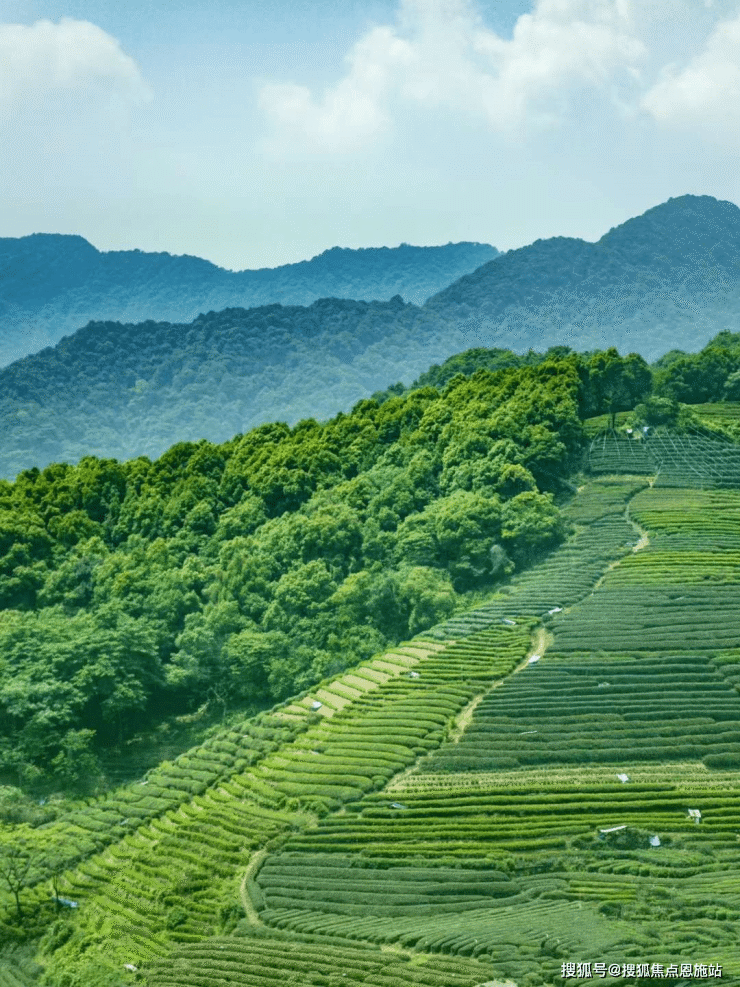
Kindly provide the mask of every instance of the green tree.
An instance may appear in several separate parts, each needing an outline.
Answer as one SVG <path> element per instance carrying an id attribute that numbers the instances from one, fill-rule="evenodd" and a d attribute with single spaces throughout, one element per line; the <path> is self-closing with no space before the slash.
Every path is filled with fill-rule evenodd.
<path id="1" fill-rule="evenodd" d="M 561 541 L 565 534 L 565 525 L 562 517 L 549 494 L 539 494 L 529 490 L 516 496 L 504 504 L 501 513 L 501 542 L 512 558 L 520 564 L 528 564 L 545 549 L 549 548 Z"/>
<path id="2" fill-rule="evenodd" d="M 220 679 L 223 675 L 224 649 L 230 637 L 242 630 L 246 622 L 235 601 L 224 601 L 208 605 L 201 611 L 186 615 L 184 628 L 176 640 L 177 649 L 166 671 L 168 683 L 172 686 L 205 691 L 209 682 Z"/>
<path id="3" fill-rule="evenodd" d="M 289 633 L 297 620 L 309 620 L 318 616 L 338 586 L 324 560 L 314 560 L 304 564 L 299 564 L 284 574 L 278 581 L 274 591 L 273 599 L 264 616 L 263 624 L 266 629 L 278 629 Z"/>
<path id="4" fill-rule="evenodd" d="M 740 368 L 729 374 L 723 386 L 723 398 L 727 401 L 740 401 Z"/>
<path id="5" fill-rule="evenodd" d="M 24 916 L 22 901 L 23 892 L 31 884 L 31 871 L 33 863 L 33 856 L 29 843 L 21 838 L 11 839 L 4 838 L 0 845 L 0 880 L 14 899 L 16 911 L 16 918 L 20 923 Z"/>
<path id="6" fill-rule="evenodd" d="M 498 541 L 501 533 L 501 503 L 498 497 L 460 490 L 434 502 L 427 511 L 436 539 L 441 564 L 447 567 L 457 589 L 465 589 L 489 574 L 489 554 L 493 543 Z"/>
<path id="7" fill-rule="evenodd" d="M 651 391 L 652 379 L 650 369 L 642 357 L 633 353 L 622 359 L 616 349 L 612 347 L 606 351 L 595 353 L 588 363 L 589 415 L 596 415 L 604 413 L 609 414 L 612 429 L 615 424 L 617 412 L 630 410 Z"/>
<path id="8" fill-rule="evenodd" d="M 401 572 L 400 595 L 407 611 L 407 633 L 412 636 L 418 634 L 449 617 L 455 610 L 457 599 L 450 579 L 447 574 L 436 569 L 420 566 L 415 566 Z"/>
<path id="9" fill-rule="evenodd" d="M 269 678 L 271 673 L 275 681 L 275 670 L 289 655 L 289 637 L 281 631 L 263 631 L 252 628 L 245 628 L 229 638 L 224 647 L 223 665 L 226 683 L 232 696 L 236 699 L 252 702 L 261 702 L 270 696 Z"/>
<path id="10" fill-rule="evenodd" d="M 100 762 L 93 748 L 95 731 L 90 729 L 68 730 L 61 741 L 59 753 L 53 758 L 51 763 L 55 776 L 64 786 L 73 790 L 90 792 L 95 790 L 102 780 L 102 770 Z"/>

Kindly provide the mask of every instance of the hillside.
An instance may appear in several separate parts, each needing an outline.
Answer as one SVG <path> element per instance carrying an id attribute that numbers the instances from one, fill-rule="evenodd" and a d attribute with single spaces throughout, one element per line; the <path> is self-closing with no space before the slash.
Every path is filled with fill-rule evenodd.
<path id="1" fill-rule="evenodd" d="M 551 496 L 580 453 L 579 393 L 583 385 L 573 359 L 458 378 L 441 393 L 431 386 L 382 403 L 368 401 L 322 425 L 306 420 L 292 430 L 282 424 L 265 425 L 220 445 L 179 443 L 158 460 L 135 459 L 125 463 L 86 457 L 75 467 L 60 465 L 22 472 L 14 484 L 0 481 L 0 776 L 53 785 L 58 777 L 71 782 L 84 765 L 174 715 L 190 715 L 207 703 L 218 709 L 270 705 L 298 688 L 427 626 L 562 538 L 566 529 Z"/>
<path id="2" fill-rule="evenodd" d="M 424 310 L 448 321 L 466 323 L 476 331 L 482 345 L 511 348 L 519 352 L 565 344 L 582 351 L 614 346 L 623 351 L 635 351 L 651 361 L 673 348 L 693 351 L 721 330 L 736 330 L 740 321 L 740 209 L 733 204 L 706 196 L 686 195 L 661 204 L 609 231 L 595 243 L 561 237 L 545 240 L 502 255 L 500 263 L 484 265 L 430 299 Z"/>
<path id="3" fill-rule="evenodd" d="M 274 304 L 307 306 L 319 298 L 346 298 L 358 300 L 387 300 L 396 295 L 418 305 L 462 275 L 495 258 L 499 252 L 488 244 L 460 243 L 445 246 L 349 249 L 334 247 L 307 261 L 260 270 L 227 271 L 199 258 L 133 250 L 101 252 L 80 236 L 37 234 L 19 238 L 0 238 L 0 367 L 45 347 L 92 321 L 141 322 L 147 320 L 187 323 L 204 313 L 236 307 L 245 308 Z"/>
<path id="4" fill-rule="evenodd" d="M 657 369 L 666 394 L 687 403 L 740 397 L 740 350 L 733 332 L 740 314 L 740 209 L 705 196 L 676 198 L 610 231 L 596 244 L 557 238 L 504 254 L 454 283 L 419 308 L 397 296 L 380 303 L 325 298 L 305 306 L 279 304 L 209 313 L 189 322 L 91 323 L 54 346 L 0 370 L 0 422 L 5 440 L 0 455 L 0 476 L 12 477 L 22 468 L 78 459 L 87 453 L 124 458 L 140 455 L 157 456 L 176 441 L 206 439 L 219 442 L 262 422 L 327 418 L 395 381 L 407 387 L 430 367 L 472 346 L 525 353 L 570 344 L 574 349 L 601 350 L 611 345 L 652 358 L 671 351 Z M 681 352 L 695 350 L 713 336 L 711 351 L 695 359 Z M 328 264 L 336 250 L 306 265 Z M 148 255 L 133 255 L 132 267 L 138 270 Z M 82 240 L 75 245 L 80 254 L 94 250 Z M 206 264 L 196 259 L 168 258 L 197 266 Z"/>
<path id="5" fill-rule="evenodd" d="M 379 403 L 369 400 L 329 422 L 263 426 L 220 445 L 179 443 L 153 464 L 142 458 L 125 463 L 86 457 L 79 465 L 24 471 L 15 482 L 0 485 L 0 984 L 34 983 L 41 964 L 46 984 L 117 987 L 143 962 L 131 944 L 160 941 L 159 956 L 173 943 L 195 942 L 212 931 L 213 877 L 229 893 L 218 903 L 227 926 L 233 926 L 236 869 L 246 852 L 331 810 L 346 795 L 389 776 L 439 740 L 448 714 L 464 693 L 454 681 L 430 716 L 415 715 L 411 731 L 395 730 L 397 716 L 407 718 L 415 697 L 396 695 L 391 716 L 379 709 L 383 731 L 395 736 L 381 765 L 365 758 L 362 741 L 345 733 L 343 740 L 360 755 L 347 779 L 332 782 L 322 765 L 309 801 L 302 802 L 289 769 L 278 806 L 272 781 L 259 781 L 268 754 L 287 764 L 284 749 L 304 734 L 321 708 L 338 709 L 343 700 L 324 696 L 324 685 L 339 675 L 345 701 L 367 694 L 363 709 L 371 715 L 387 677 L 373 656 L 444 619 L 564 539 L 568 527 L 552 497 L 580 452 L 579 401 L 583 383 L 573 359 L 458 377 L 441 393 L 431 386 Z M 149 893 L 112 890 L 132 927 L 124 937 L 107 905 L 97 912 L 96 933 L 79 951 L 70 919 L 93 917 L 69 882 L 79 866 L 92 876 L 129 847 L 144 821 L 163 829 L 148 863 Z M 203 816 L 196 855 L 186 848 L 174 887 L 167 888 L 168 828 L 198 809 L 190 797 L 205 792 L 216 778 L 214 830 Z M 201 753 L 156 766 L 141 755 L 145 737 L 165 739 L 183 722 L 212 728 Z M 407 964 L 372 956 L 370 969 L 392 977 Z M 231 785 L 251 765 L 255 770 L 255 799 Z M 115 777 L 137 783 L 111 791 L 110 759 L 123 762 Z M 165 925 L 151 935 L 149 905 L 166 913 Z M 99 932 L 117 946 L 106 958 L 92 942 Z M 431 965 L 433 979 L 454 974 L 443 961 Z M 207 848 L 214 837 L 227 857 L 216 863 Z M 406 665 L 403 683 L 411 690 L 418 679 Z M 362 951 L 352 960 L 367 970 Z"/>
<path id="6" fill-rule="evenodd" d="M 25 933 L 4 954 L 6 982 L 21 987 L 65 985 L 175 987 L 314 985 L 318 987 L 472 987 L 503 982 L 524 987 L 603 983 L 691 982 L 695 978 L 734 984 L 740 977 L 740 861 L 737 854 L 740 652 L 737 648 L 739 490 L 701 490 L 665 485 L 646 475 L 587 479 L 564 510 L 573 534 L 539 564 L 515 576 L 476 607 L 290 697 L 268 712 L 217 729 L 205 743 L 108 797 L 63 811 L 50 824 L 26 832 L 24 850 L 34 869 L 21 892 Z M 5 895 L 6 939 L 15 928 L 13 898 Z M 51 894 L 74 906 L 52 911 Z"/>
<path id="7" fill-rule="evenodd" d="M 402 365 L 409 376 L 428 370 L 430 361 L 443 360 L 454 339 L 464 348 L 467 336 L 425 318 L 422 311 L 396 297 L 387 302 L 357 302 L 325 298 L 305 308 L 273 306 L 208 314 L 187 325 L 148 322 L 142 324 L 92 323 L 59 344 L 0 370 L 0 421 L 5 435 L 0 454 L 0 477 L 13 478 L 20 470 L 53 462 L 75 462 L 87 454 L 124 459 L 144 455 L 155 458 L 177 441 L 224 441 L 259 424 L 280 419 L 292 425 L 311 416 L 323 420 L 348 409 L 394 379 Z M 479 353 L 474 365 L 501 367 L 537 362 L 541 357 L 520 358 L 511 353 L 492 353 L 488 361 Z M 470 370 L 473 364 L 459 364 L 461 370 Z"/>

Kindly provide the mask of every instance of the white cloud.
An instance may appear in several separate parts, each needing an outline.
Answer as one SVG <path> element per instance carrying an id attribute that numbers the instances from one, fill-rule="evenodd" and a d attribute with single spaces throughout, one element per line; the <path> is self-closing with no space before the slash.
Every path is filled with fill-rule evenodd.
<path id="1" fill-rule="evenodd" d="M 521 16 L 509 41 L 487 28 L 472 0 L 401 0 L 395 26 L 375 26 L 355 45 L 347 59 L 348 70 L 343 79 L 317 99 L 302 85 L 268 83 L 261 88 L 260 103 L 280 139 L 315 150 L 351 150 L 366 145 L 390 124 L 392 105 L 397 99 L 426 111 L 444 106 L 455 113 L 485 119 L 493 129 L 509 129 L 531 118 L 546 120 L 562 110 L 564 96 L 574 88 L 608 90 L 616 80 L 631 87 L 647 51 L 634 31 L 630 0 L 539 0 L 533 13 Z"/>
<path id="2" fill-rule="evenodd" d="M 361 146 L 387 124 L 388 118 L 383 108 L 384 98 L 394 75 L 412 56 L 411 46 L 393 34 L 389 28 L 377 27 L 369 32 L 353 49 L 347 58 L 349 70 L 346 76 L 318 102 L 314 100 L 308 88 L 290 83 L 268 83 L 262 86 L 259 96 L 260 106 L 279 130 L 288 135 L 298 137 L 310 146 L 325 150 L 347 150 Z"/>
<path id="3" fill-rule="evenodd" d="M 642 99 L 642 108 L 659 123 L 677 127 L 700 127 L 704 134 L 710 129 L 716 137 L 726 136 L 736 143 L 740 137 L 738 127 L 740 120 L 740 12 L 734 18 L 722 20 L 716 25 L 699 52 L 691 57 L 683 67 L 673 64 L 664 67 L 657 81 Z"/>
<path id="4" fill-rule="evenodd" d="M 0 110 L 16 114 L 29 104 L 38 103 L 59 93 L 99 92 L 103 91 L 134 102 L 147 100 L 151 94 L 134 60 L 124 53 L 117 40 L 92 23 L 63 17 L 59 23 L 41 20 L 29 26 L 18 24 L 0 24 Z"/>

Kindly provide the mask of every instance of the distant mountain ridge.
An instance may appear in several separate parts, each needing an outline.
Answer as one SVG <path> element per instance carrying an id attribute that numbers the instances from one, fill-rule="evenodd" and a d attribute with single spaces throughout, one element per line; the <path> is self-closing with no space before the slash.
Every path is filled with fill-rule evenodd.
<path id="1" fill-rule="evenodd" d="M 650 360 L 675 347 L 696 349 L 723 328 L 736 331 L 740 317 L 740 210 L 736 205 L 707 196 L 686 195 L 659 205 L 613 229 L 595 243 L 560 237 L 540 241 L 502 255 L 496 265 L 486 264 L 446 288 L 426 303 L 426 310 L 454 323 L 466 323 L 479 337 L 481 344 L 522 350 L 560 345 L 586 350 L 613 345 L 640 353 Z"/>
<path id="2" fill-rule="evenodd" d="M 740 331 L 740 208 L 704 195 L 675 198 L 613 229 L 595 243 L 556 237 L 502 255 L 458 279 L 419 308 L 397 295 L 386 301 L 323 299 L 306 306 L 271 305 L 210 312 L 188 322 L 94 322 L 50 348 L 0 370 L 0 476 L 12 476 L 22 468 L 91 454 L 124 458 L 144 454 L 157 457 L 175 442 L 203 438 L 218 442 L 266 421 L 329 417 L 398 380 L 407 385 L 431 366 L 472 347 L 511 349 L 519 353 L 564 345 L 583 351 L 615 347 L 653 359 L 670 350 L 696 351 L 722 330 Z M 75 249 L 87 250 L 82 239 Z"/>
<path id="3" fill-rule="evenodd" d="M 320 298 L 332 297 L 384 302 L 397 294 L 418 305 L 462 275 L 500 255 L 494 246 L 477 243 L 461 243 L 430 247 L 408 246 L 353 249 L 334 247 L 307 261 L 259 270 L 228 271 L 198 257 L 143 252 L 139 250 L 101 252 L 79 235 L 37 234 L 19 238 L 0 238 L 0 367 L 55 343 L 63 336 L 93 321 L 140 322 L 150 320 L 188 323 L 200 314 L 234 307 L 247 308 L 269 304 L 308 305 Z"/>

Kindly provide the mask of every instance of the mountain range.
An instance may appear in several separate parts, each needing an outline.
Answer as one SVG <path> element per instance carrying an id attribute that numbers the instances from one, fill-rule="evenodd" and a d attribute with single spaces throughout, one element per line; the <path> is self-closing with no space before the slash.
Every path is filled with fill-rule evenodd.
<path id="1" fill-rule="evenodd" d="M 693 351 L 722 329 L 737 331 L 740 320 L 740 210 L 736 205 L 710 197 L 688 195 L 670 200 L 610 230 L 595 243 L 560 237 L 540 241 L 502 255 L 500 266 L 488 263 L 453 283 L 428 302 L 425 310 L 453 322 L 467 322 L 478 334 L 482 344 L 523 350 L 563 344 L 584 351 L 615 345 L 624 352 L 633 351 L 652 361 L 673 347 Z"/>
<path id="2" fill-rule="evenodd" d="M 132 322 L 151 320 L 187 323 L 201 314 L 233 307 L 248 308 L 270 304 L 307 305 L 320 298 L 332 297 L 359 300 L 388 300 L 396 294 L 419 305 L 464 274 L 497 257 L 500 252 L 486 243 L 460 243 L 431 247 L 410 246 L 351 249 L 334 247 L 307 261 L 259 270 L 229 271 L 197 257 L 143 252 L 139 250 L 100 252 L 80 235 L 35 234 L 19 238 L 0 238 L 0 367 L 48 346 L 92 320 Z"/>
<path id="3" fill-rule="evenodd" d="M 22 468 L 91 454 L 120 457 L 157 456 L 176 441 L 206 438 L 216 442 L 266 421 L 329 417 L 396 380 L 407 384 L 433 364 L 472 347 L 510 348 L 518 352 L 564 345 L 586 351 L 614 346 L 652 360 L 669 350 L 695 351 L 721 330 L 737 331 L 740 320 L 740 208 L 712 197 L 688 195 L 673 199 L 609 231 L 596 244 L 569 238 L 553 238 L 496 256 L 444 288 L 419 307 L 396 295 L 385 301 L 322 299 L 305 306 L 278 304 L 207 312 L 188 322 L 122 323 L 98 319 L 54 346 L 0 370 L 0 421 L 4 435 L 0 475 L 11 476 Z M 64 277 L 54 267 L 47 284 L 39 270 L 37 294 L 26 288 L 26 298 L 60 298 L 64 293 Z M 361 272 L 361 257 L 395 256 L 392 251 L 358 251 L 352 257 Z M 126 255 L 139 273 L 148 255 Z M 206 264 L 193 258 L 169 258 L 166 263 Z M 410 250 L 452 251 L 453 245 L 441 248 L 395 248 Z M 347 252 L 328 251 L 322 264 Z M 465 251 L 495 249 L 463 243 Z M 91 259 L 101 256 L 87 245 Z"/>

